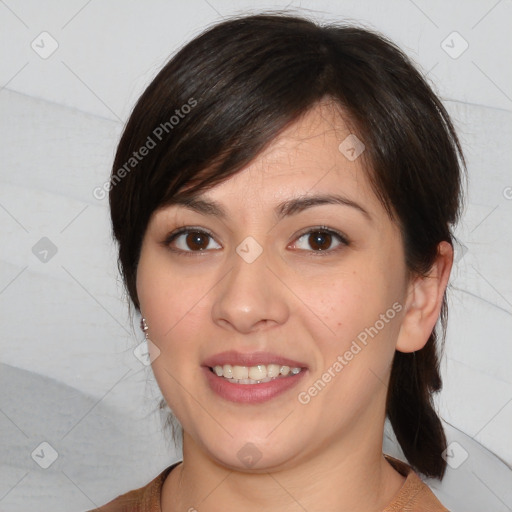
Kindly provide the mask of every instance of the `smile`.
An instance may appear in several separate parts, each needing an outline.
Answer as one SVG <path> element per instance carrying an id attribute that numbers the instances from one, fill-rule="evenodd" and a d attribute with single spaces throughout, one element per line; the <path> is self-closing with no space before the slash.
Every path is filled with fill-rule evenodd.
<path id="1" fill-rule="evenodd" d="M 209 369 L 218 376 L 234 384 L 257 384 L 269 382 L 272 380 L 298 374 L 303 370 L 299 367 L 290 368 L 289 366 L 276 364 L 260 364 L 253 366 L 226 365 L 217 365 Z"/>
<path id="2" fill-rule="evenodd" d="M 249 370 L 256 367 L 249 367 L 226 365 L 221 366 L 217 365 L 217 371 L 224 370 L 225 366 L 230 367 L 232 374 L 231 379 L 226 375 L 219 376 L 214 369 L 216 367 L 202 367 L 203 372 L 206 380 L 206 384 L 213 393 L 219 397 L 230 402 L 245 404 L 256 404 L 269 401 L 288 391 L 298 386 L 300 380 L 302 380 L 308 372 L 307 368 L 293 367 L 276 365 L 279 371 L 277 375 L 273 377 L 268 376 L 268 367 L 266 368 L 265 377 L 262 377 L 264 369 L 260 369 L 257 380 L 249 378 Z M 237 379 L 233 378 L 233 368 L 236 375 L 243 375 L 248 374 L 247 378 Z M 269 364 L 271 373 L 277 370 Z M 265 365 L 257 365 L 256 368 L 261 366 L 265 367 Z"/>

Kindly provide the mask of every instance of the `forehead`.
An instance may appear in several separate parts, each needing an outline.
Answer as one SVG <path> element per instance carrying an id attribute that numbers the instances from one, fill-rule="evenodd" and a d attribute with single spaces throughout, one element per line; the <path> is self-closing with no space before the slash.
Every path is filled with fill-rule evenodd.
<path id="1" fill-rule="evenodd" d="M 243 169 L 223 182 L 205 192 L 202 196 L 212 198 L 224 198 L 227 203 L 243 197 L 245 201 L 254 198 L 276 200 L 282 200 L 298 195 L 339 192 L 362 198 L 368 195 L 367 201 L 373 202 L 378 201 L 372 191 L 364 161 L 364 144 L 351 129 L 350 122 L 339 107 L 330 102 L 320 104 L 308 111 L 284 130 L 256 157 Z"/>
<path id="2" fill-rule="evenodd" d="M 320 105 L 307 112 L 284 130 L 258 155 L 244 168 L 217 184 L 192 196 L 186 190 L 180 192 L 166 205 L 153 212 L 149 227 L 165 226 L 168 221 L 181 223 L 196 222 L 182 216 L 191 212 L 201 214 L 202 218 L 216 219 L 232 229 L 264 229 L 288 218 L 295 219 L 300 214 L 326 219 L 321 222 L 345 222 L 347 226 L 354 226 L 354 230 L 369 233 L 369 228 L 381 242 L 391 238 L 400 238 L 400 228 L 389 215 L 372 187 L 364 151 L 355 157 L 347 151 L 347 138 L 357 137 L 343 113 L 329 105 Z M 323 205 L 341 205 L 345 208 L 324 206 L 321 210 L 312 207 Z M 320 222 L 310 217 L 310 222 Z"/>

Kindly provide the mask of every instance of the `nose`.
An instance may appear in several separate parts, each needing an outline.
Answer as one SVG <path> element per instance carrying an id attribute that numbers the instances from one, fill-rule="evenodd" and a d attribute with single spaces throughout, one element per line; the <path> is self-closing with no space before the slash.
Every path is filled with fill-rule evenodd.
<path id="1" fill-rule="evenodd" d="M 231 270 L 215 289 L 217 293 L 212 306 L 212 317 L 214 322 L 221 327 L 231 329 L 243 334 L 254 332 L 284 324 L 287 320 L 290 312 L 285 287 L 276 276 L 277 269 L 267 267 L 269 263 L 265 250 L 256 260 L 249 262 L 235 252 L 231 260 L 232 266 Z"/>

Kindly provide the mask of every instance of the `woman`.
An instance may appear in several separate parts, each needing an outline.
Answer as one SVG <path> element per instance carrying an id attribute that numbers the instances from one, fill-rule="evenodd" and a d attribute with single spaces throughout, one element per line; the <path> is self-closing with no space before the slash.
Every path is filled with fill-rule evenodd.
<path id="1" fill-rule="evenodd" d="M 430 397 L 441 388 L 436 344 L 443 341 L 447 315 L 445 293 L 453 260 L 452 229 L 460 213 L 463 155 L 445 108 L 402 52 L 381 36 L 353 26 L 320 26 L 301 18 L 273 14 L 226 20 L 191 41 L 163 68 L 138 101 L 119 143 L 110 184 L 111 213 L 123 279 L 147 337 L 154 374 L 165 400 L 183 429 L 183 460 L 172 465 L 144 487 L 114 499 L 100 511 L 280 510 L 337 511 L 446 510 L 416 473 L 443 479 L 446 438 Z M 381 453 L 385 417 L 390 420 L 408 464 Z M 440 317 L 442 333 L 435 332 Z"/>

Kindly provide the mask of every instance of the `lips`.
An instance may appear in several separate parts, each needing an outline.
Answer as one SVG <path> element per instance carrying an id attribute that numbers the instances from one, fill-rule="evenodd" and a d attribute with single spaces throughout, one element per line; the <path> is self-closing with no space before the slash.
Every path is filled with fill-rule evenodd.
<path id="1" fill-rule="evenodd" d="M 302 362 L 278 355 L 274 353 L 266 352 L 261 352 L 243 353 L 235 351 L 226 351 L 212 356 L 203 361 L 202 366 L 212 368 L 215 366 L 229 365 L 248 366 L 248 367 L 260 364 L 268 365 L 273 363 L 275 364 L 288 366 L 294 368 L 307 368 L 306 364 Z"/>
<path id="2" fill-rule="evenodd" d="M 226 351 L 209 357 L 203 361 L 202 366 L 203 374 L 209 387 L 215 394 L 228 401 L 237 403 L 254 404 L 263 403 L 289 391 L 296 386 L 308 374 L 307 365 L 303 362 L 269 352 L 259 352 L 243 353 L 235 351 Z M 227 364 L 232 369 L 239 367 L 253 367 L 259 365 L 278 365 L 288 370 L 286 376 L 280 375 L 269 380 L 265 379 L 254 383 L 246 382 L 236 379 L 232 379 L 217 375 L 211 368 L 216 367 L 221 367 L 225 369 Z M 290 368 L 299 369 L 298 373 L 290 372 Z"/>
<path id="3" fill-rule="evenodd" d="M 250 384 L 232 383 L 227 379 L 218 376 L 206 367 L 202 367 L 203 375 L 207 384 L 212 392 L 223 399 L 230 402 L 241 404 L 260 404 L 276 398 L 295 388 L 308 372 L 304 370 L 296 374 L 290 374 L 285 377 L 279 377 L 263 383 Z"/>

